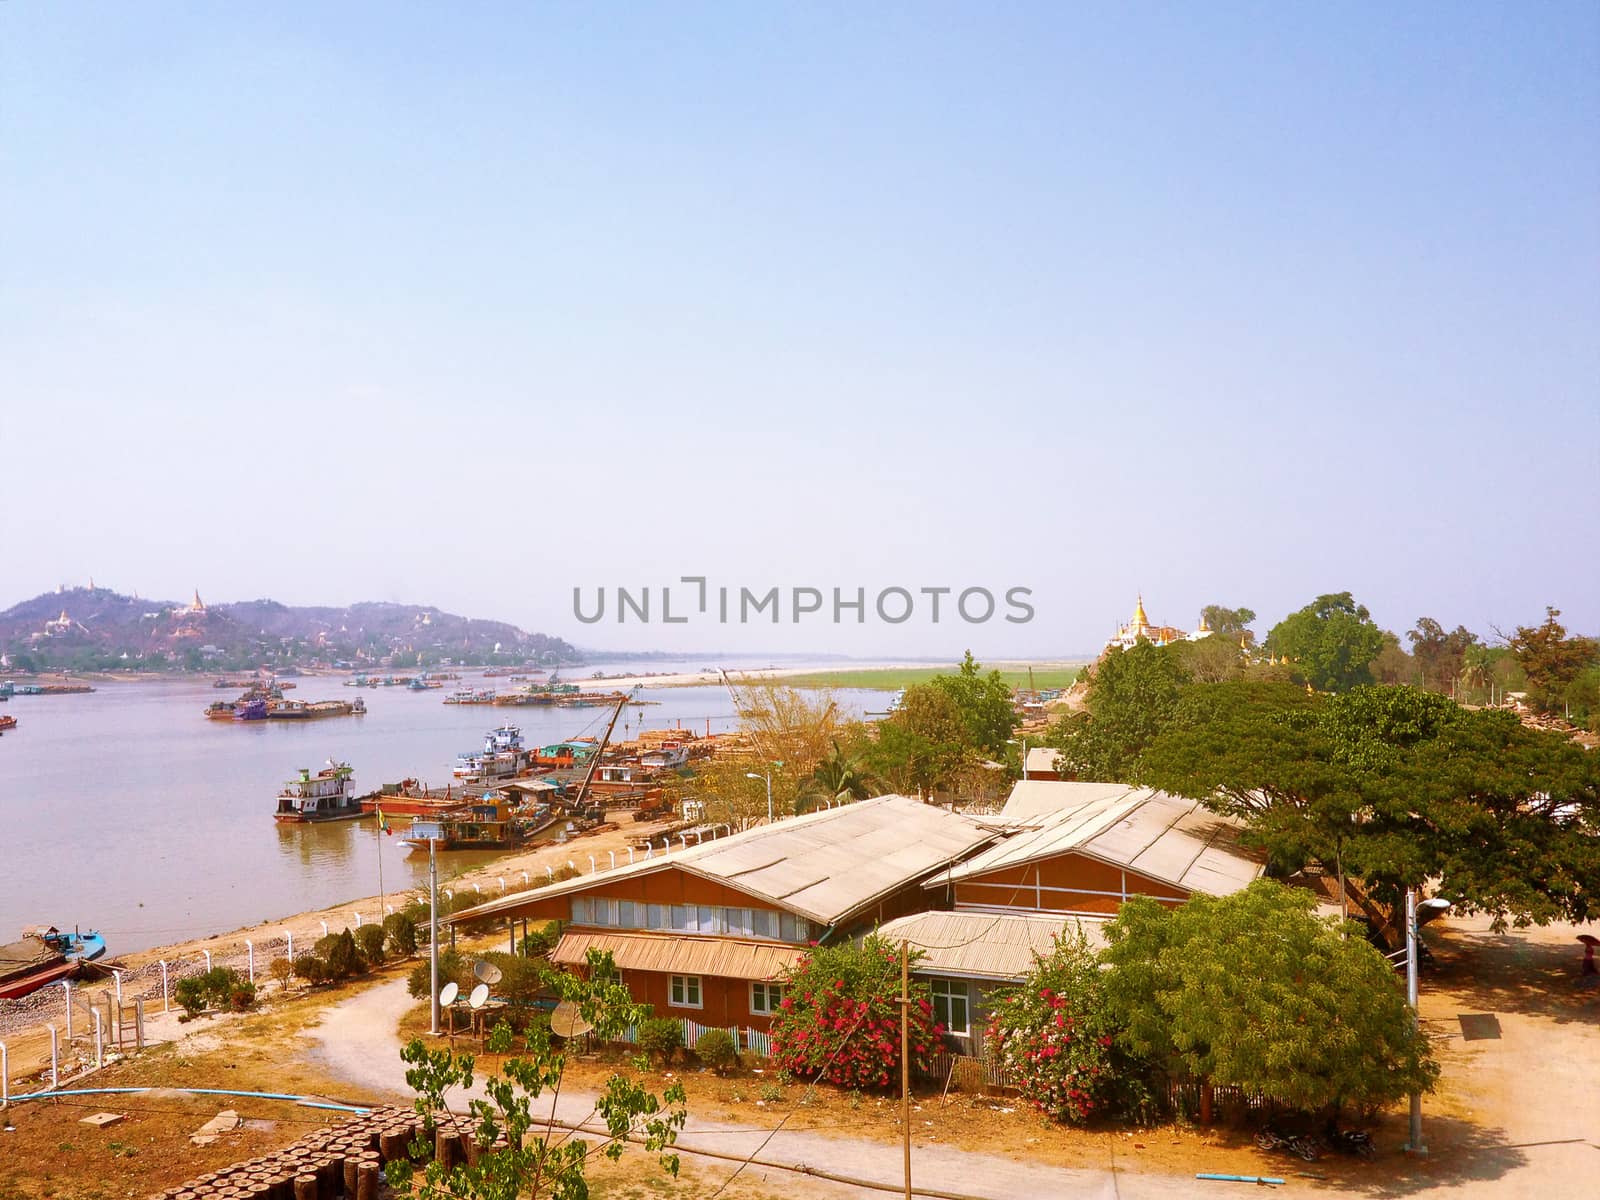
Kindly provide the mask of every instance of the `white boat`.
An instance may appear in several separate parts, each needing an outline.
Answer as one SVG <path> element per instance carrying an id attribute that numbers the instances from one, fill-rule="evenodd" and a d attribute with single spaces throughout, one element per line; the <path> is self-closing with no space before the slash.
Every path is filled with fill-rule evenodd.
<path id="1" fill-rule="evenodd" d="M 491 731 L 486 735 L 483 749 L 478 752 L 464 752 L 458 755 L 453 770 L 453 777 L 465 783 L 480 783 L 515 777 L 528 767 L 530 760 L 529 752 L 524 748 L 520 728 L 512 725 L 504 725 Z"/>
<path id="2" fill-rule="evenodd" d="M 309 768 L 301 768 L 298 778 L 288 781 L 279 795 L 275 819 L 281 822 L 299 823 L 358 818 L 363 815 L 360 799 L 356 796 L 352 769 L 347 763 L 336 763 L 330 760 L 327 767 L 313 774 Z"/>

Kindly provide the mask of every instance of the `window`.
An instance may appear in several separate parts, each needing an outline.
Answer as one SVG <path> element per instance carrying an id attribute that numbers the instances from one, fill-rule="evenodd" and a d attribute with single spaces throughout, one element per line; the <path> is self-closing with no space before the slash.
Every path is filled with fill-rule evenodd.
<path id="1" fill-rule="evenodd" d="M 574 898 L 571 903 L 571 920 L 573 924 L 582 925 L 592 923 L 592 901 L 587 898 Z"/>
<path id="2" fill-rule="evenodd" d="M 665 930 L 669 928 L 666 906 L 655 904 L 646 905 L 647 911 L 646 927 L 655 930 Z"/>
<path id="3" fill-rule="evenodd" d="M 670 909 L 670 928 L 675 931 L 687 931 L 689 927 L 690 909 L 682 905 L 672 905 Z"/>
<path id="4" fill-rule="evenodd" d="M 779 1009 L 783 997 L 784 989 L 781 984 L 773 983 L 753 982 L 751 987 L 750 1012 L 755 1015 L 770 1015 Z"/>
<path id="5" fill-rule="evenodd" d="M 959 981 L 935 979 L 931 984 L 931 994 L 934 1018 L 937 1023 L 943 1026 L 947 1033 L 957 1036 L 967 1036 L 970 1032 L 969 998 L 968 984 Z"/>
<path id="6" fill-rule="evenodd" d="M 780 938 L 784 941 L 794 943 L 802 943 L 810 940 L 810 927 L 807 921 L 788 913 L 783 913 L 780 917 Z"/>
<path id="7" fill-rule="evenodd" d="M 779 935 L 779 921 L 777 912 L 757 909 L 752 912 L 753 935 L 764 938 L 777 939 Z"/>
<path id="8" fill-rule="evenodd" d="M 687 975 L 672 975 L 670 983 L 670 1005 L 677 1007 L 702 1008 L 701 992 L 701 980 L 699 976 Z"/>
<path id="9" fill-rule="evenodd" d="M 622 927 L 630 928 L 638 927 L 638 914 L 636 915 L 636 906 L 634 902 L 629 900 L 620 900 L 618 904 L 618 917 L 617 924 Z"/>

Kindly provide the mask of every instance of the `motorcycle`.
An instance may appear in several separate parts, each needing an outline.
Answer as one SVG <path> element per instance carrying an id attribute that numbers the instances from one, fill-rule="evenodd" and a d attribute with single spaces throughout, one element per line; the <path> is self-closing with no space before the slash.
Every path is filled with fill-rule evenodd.
<path id="1" fill-rule="evenodd" d="M 1255 1138 L 1256 1145 L 1265 1152 L 1280 1151 L 1293 1154 L 1307 1162 L 1315 1161 L 1320 1157 L 1321 1145 L 1317 1138 L 1307 1135 L 1289 1135 L 1268 1125 L 1257 1132 Z"/>
<path id="2" fill-rule="evenodd" d="M 1367 1161 L 1373 1160 L 1376 1152 L 1369 1131 L 1353 1129 L 1341 1129 L 1331 1122 L 1325 1134 L 1325 1141 L 1338 1152 L 1353 1155 Z"/>

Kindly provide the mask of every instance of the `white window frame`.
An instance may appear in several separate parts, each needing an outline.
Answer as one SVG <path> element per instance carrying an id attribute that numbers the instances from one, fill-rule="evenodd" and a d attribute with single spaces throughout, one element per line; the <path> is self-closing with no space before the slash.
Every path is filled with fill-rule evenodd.
<path id="1" fill-rule="evenodd" d="M 930 983 L 930 994 L 935 1021 L 938 1023 L 940 1004 L 943 1000 L 946 1019 L 943 1023 L 947 1034 L 957 1037 L 970 1037 L 972 1022 L 972 998 L 969 983 L 961 980 L 935 978 Z M 960 998 L 964 1019 L 963 1028 L 955 1029 L 952 1017 L 952 1000 Z"/>
<path id="2" fill-rule="evenodd" d="M 750 995 L 749 1010 L 752 1015 L 771 1016 L 778 1012 L 786 990 L 783 984 L 775 982 L 751 981 L 750 986 Z M 758 988 L 766 1007 L 760 1007 L 757 1003 Z"/>
<path id="3" fill-rule="evenodd" d="M 702 977 L 698 975 L 681 975 L 675 974 L 670 976 L 668 998 L 669 1006 L 678 1008 L 703 1009 L 703 994 Z M 688 998 L 691 988 L 691 983 L 695 999 L 691 1002 Z M 682 1000 L 676 998 L 681 992 Z"/>

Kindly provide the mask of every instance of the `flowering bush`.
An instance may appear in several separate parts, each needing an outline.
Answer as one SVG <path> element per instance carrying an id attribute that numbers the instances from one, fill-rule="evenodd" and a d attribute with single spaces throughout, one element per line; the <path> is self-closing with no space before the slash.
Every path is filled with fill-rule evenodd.
<path id="1" fill-rule="evenodd" d="M 1056 1120 L 1080 1124 L 1108 1108 L 1117 1085 L 1113 1065 L 1113 1032 L 1104 1014 L 1097 961 L 1080 931 L 1076 938 L 1058 937 L 1055 950 L 1019 986 L 998 996 L 987 1029 L 988 1042 L 1029 1103 Z"/>
<path id="2" fill-rule="evenodd" d="M 811 1078 L 852 1089 L 885 1089 L 898 1081 L 900 1066 L 900 962 L 898 948 L 874 936 L 859 946 L 812 947 L 783 981 L 786 992 L 772 1023 L 774 1063 L 798 1077 Z M 934 1022 L 925 986 L 912 982 L 909 1015 L 909 1046 L 913 1067 L 927 1067 L 943 1032 Z"/>

